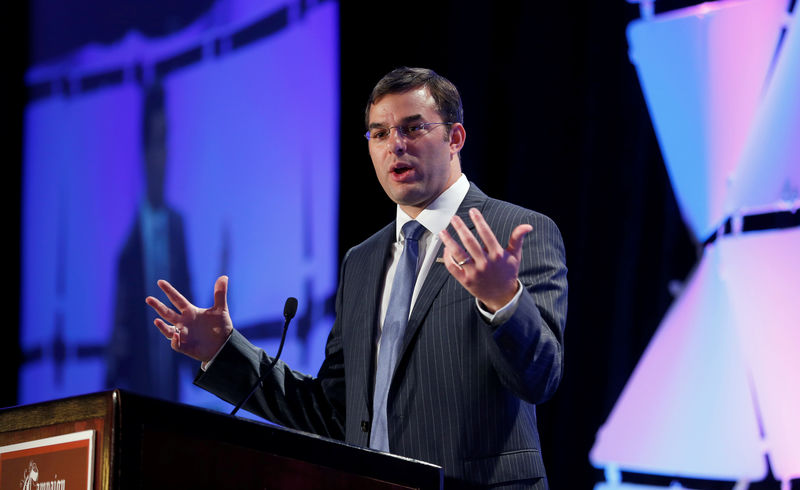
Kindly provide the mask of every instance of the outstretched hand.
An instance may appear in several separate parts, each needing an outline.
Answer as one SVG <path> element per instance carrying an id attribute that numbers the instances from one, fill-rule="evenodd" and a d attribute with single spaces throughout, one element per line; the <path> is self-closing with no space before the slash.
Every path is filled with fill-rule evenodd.
<path id="1" fill-rule="evenodd" d="M 146 297 L 146 303 L 153 308 L 160 317 L 153 320 L 156 326 L 166 338 L 171 340 L 171 347 L 176 351 L 203 362 L 210 360 L 223 345 L 233 330 L 233 325 L 228 311 L 227 298 L 228 276 L 221 276 L 216 280 L 214 288 L 214 304 L 211 308 L 201 309 L 192 304 L 166 280 L 159 280 L 158 285 L 164 292 L 177 311 L 173 310 L 152 296 Z"/>
<path id="2" fill-rule="evenodd" d="M 443 257 L 446 268 L 459 282 L 491 312 L 495 312 L 513 299 L 519 286 L 517 280 L 521 260 L 523 240 L 526 234 L 533 230 L 530 224 L 519 225 L 512 231 L 507 248 L 501 245 L 478 209 L 472 208 L 469 212 L 477 232 L 483 243 L 483 247 L 459 216 L 454 216 L 450 221 L 464 246 L 463 249 L 444 229 L 439 235 L 445 246 Z"/>

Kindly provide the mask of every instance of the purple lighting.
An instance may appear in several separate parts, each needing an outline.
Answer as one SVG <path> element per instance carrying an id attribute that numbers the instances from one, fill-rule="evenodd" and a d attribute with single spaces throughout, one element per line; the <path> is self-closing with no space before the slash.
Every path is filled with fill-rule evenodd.
<path id="1" fill-rule="evenodd" d="M 149 38 L 133 30 L 112 44 L 85 45 L 65 58 L 29 68 L 25 81 L 39 90 L 25 110 L 22 270 L 20 404 L 119 387 L 158 397 L 229 411 L 222 401 L 191 386 L 198 363 L 174 356 L 152 323 L 144 297 L 159 294 L 156 278 L 169 278 L 200 308 L 211 305 L 214 281 L 222 273 L 230 276 L 229 304 L 236 327 L 269 352 L 279 337 L 285 297 L 300 298 L 297 326 L 289 335 L 283 357 L 300 371 L 317 371 L 330 327 L 337 276 L 339 101 L 338 4 L 334 2 L 220 0 L 193 24 L 162 38 Z"/>

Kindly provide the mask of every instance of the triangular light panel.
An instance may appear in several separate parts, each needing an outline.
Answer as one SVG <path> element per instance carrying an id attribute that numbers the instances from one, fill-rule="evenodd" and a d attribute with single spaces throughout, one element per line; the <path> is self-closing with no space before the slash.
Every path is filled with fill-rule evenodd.
<path id="1" fill-rule="evenodd" d="M 622 470 L 708 479 L 739 480 L 762 480 L 767 472 L 747 371 L 731 316 L 730 304 L 719 277 L 719 253 L 712 245 L 707 250 L 683 293 L 672 306 L 637 366 L 605 424 L 600 429 L 589 458 L 596 467 L 616 467 Z"/>
<path id="2" fill-rule="evenodd" d="M 762 105 L 759 109 L 739 165 L 732 178 L 728 212 L 768 211 L 800 207 L 800 22 L 796 21 L 799 14 L 795 13 L 782 47 Z"/>
<path id="3" fill-rule="evenodd" d="M 673 187 L 685 220 L 700 241 L 708 236 L 723 222 L 728 179 L 738 162 L 756 110 L 762 98 L 765 82 L 785 18 L 786 0 L 752 0 L 740 2 L 726 1 L 703 4 L 632 22 L 628 28 L 631 61 L 635 64 Z"/>

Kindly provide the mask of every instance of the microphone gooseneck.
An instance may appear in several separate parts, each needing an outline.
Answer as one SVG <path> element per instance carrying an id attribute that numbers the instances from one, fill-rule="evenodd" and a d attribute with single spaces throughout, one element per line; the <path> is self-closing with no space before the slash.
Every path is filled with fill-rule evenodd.
<path id="1" fill-rule="evenodd" d="M 277 353 L 268 367 L 261 375 L 254 384 L 246 397 L 234 407 L 230 415 L 235 415 L 238 411 L 250 398 L 254 393 L 258 386 L 262 384 L 269 373 L 280 358 L 288 329 L 289 324 L 297 312 L 298 300 L 293 297 L 288 297 L 285 303 L 283 316 L 284 315 L 285 320 L 281 339 Z"/>

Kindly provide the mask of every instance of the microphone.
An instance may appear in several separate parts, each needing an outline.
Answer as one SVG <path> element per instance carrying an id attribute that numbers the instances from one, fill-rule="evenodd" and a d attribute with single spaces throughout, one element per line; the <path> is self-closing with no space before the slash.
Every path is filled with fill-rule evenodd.
<path id="1" fill-rule="evenodd" d="M 297 312 L 298 300 L 293 297 L 289 297 L 285 303 L 283 315 L 285 319 L 282 335 L 277 354 L 273 359 L 269 366 L 262 374 L 254 384 L 246 397 L 239 403 L 235 407 L 229 415 L 235 415 L 238 411 L 250 398 L 254 393 L 258 386 L 262 384 L 272 369 L 279 359 L 282 352 L 289 324 Z"/>

